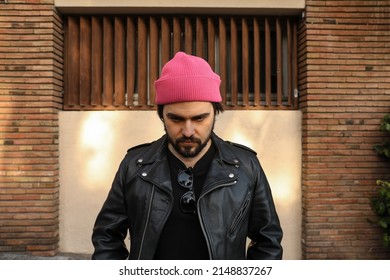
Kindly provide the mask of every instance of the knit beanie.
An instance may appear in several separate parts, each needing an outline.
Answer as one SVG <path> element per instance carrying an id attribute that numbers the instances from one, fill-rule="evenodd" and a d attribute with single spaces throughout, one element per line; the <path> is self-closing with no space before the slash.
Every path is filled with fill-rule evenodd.
<path id="1" fill-rule="evenodd" d="M 215 73 L 213 71 L 208 63 L 202 58 L 190 55 L 183 52 L 178 52 L 171 60 L 166 63 L 162 69 L 160 78 L 155 81 L 156 97 L 156 104 L 166 104 L 182 102 L 195 101 L 222 102 L 219 88 L 221 81 L 219 76 Z"/>

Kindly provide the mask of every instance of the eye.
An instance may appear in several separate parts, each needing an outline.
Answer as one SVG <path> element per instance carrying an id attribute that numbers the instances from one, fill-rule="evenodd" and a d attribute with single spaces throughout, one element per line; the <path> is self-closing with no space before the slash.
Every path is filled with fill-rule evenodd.
<path id="1" fill-rule="evenodd" d="M 192 118 L 193 121 L 197 122 L 201 122 L 205 120 L 208 116 L 210 114 L 201 114 L 203 115 L 199 115 Z"/>
<path id="2" fill-rule="evenodd" d="M 205 116 L 198 116 L 193 119 L 193 120 L 197 122 L 202 122 L 205 118 Z"/>
<path id="3" fill-rule="evenodd" d="M 176 116 L 169 116 L 169 118 L 171 121 L 176 123 L 184 121 L 183 120 L 183 118 Z"/>

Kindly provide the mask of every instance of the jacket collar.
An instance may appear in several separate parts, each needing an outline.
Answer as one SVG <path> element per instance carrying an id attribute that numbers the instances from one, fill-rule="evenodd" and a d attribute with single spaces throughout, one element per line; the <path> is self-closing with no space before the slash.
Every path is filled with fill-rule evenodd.
<path id="1" fill-rule="evenodd" d="M 220 138 L 214 133 L 212 135 L 212 140 L 218 152 L 219 159 L 227 164 L 232 165 L 237 165 L 241 164 L 241 162 L 239 158 L 234 152 L 231 146 L 231 142 L 229 142 L 225 141 Z"/>
<path id="2" fill-rule="evenodd" d="M 146 152 L 140 155 L 136 160 L 137 160 L 137 164 L 141 166 L 153 164 L 153 163 L 166 159 L 166 153 L 165 149 L 167 148 L 167 136 L 165 135 L 159 139 L 151 143 L 146 150 Z"/>
<path id="3" fill-rule="evenodd" d="M 147 148 L 146 152 L 140 155 L 137 159 L 137 164 L 141 167 L 140 174 L 144 179 L 153 183 L 154 184 L 170 191 L 171 189 L 169 166 L 166 152 L 167 146 L 167 136 L 165 135 L 154 142 Z M 216 149 L 216 154 L 205 181 L 205 186 L 210 187 L 230 181 L 235 181 L 238 177 L 238 168 L 241 163 L 239 159 L 232 149 L 231 145 L 220 138 L 213 132 L 211 138 Z"/>

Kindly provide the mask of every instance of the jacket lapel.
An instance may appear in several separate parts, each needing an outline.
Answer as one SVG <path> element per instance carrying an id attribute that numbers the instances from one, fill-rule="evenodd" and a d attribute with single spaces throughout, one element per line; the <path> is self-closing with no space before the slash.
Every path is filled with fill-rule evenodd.
<path id="1" fill-rule="evenodd" d="M 240 162 L 236 156 L 227 144 L 221 139 L 213 133 L 212 140 L 216 148 L 217 152 L 215 158 L 214 158 L 207 175 L 202 193 L 207 192 L 214 188 L 228 183 L 234 181 L 238 179 L 238 169 Z"/>
<path id="2" fill-rule="evenodd" d="M 145 180 L 170 193 L 172 193 L 172 190 L 170 174 L 169 165 L 166 153 L 166 137 L 165 135 L 150 145 L 148 150 L 137 159 L 137 164 L 142 167 L 138 170 L 138 175 Z"/>

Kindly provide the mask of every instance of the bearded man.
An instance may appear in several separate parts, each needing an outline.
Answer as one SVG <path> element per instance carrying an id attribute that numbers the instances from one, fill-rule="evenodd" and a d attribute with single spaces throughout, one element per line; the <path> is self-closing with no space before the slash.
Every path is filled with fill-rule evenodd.
<path id="1" fill-rule="evenodd" d="M 129 149 L 118 170 L 107 198 L 97 218 L 93 229 L 92 240 L 94 247 L 93 259 L 179 259 L 183 260 L 220 259 L 281 259 L 283 251 L 281 244 L 282 231 L 267 178 L 254 151 L 244 146 L 222 140 L 213 132 L 216 115 L 223 112 L 220 90 L 221 79 L 202 58 L 178 52 L 163 68 L 159 79 L 155 81 L 156 101 L 159 116 L 164 126 L 166 133 L 158 140 Z M 130 250 L 125 246 L 124 239 L 130 235 Z"/>

